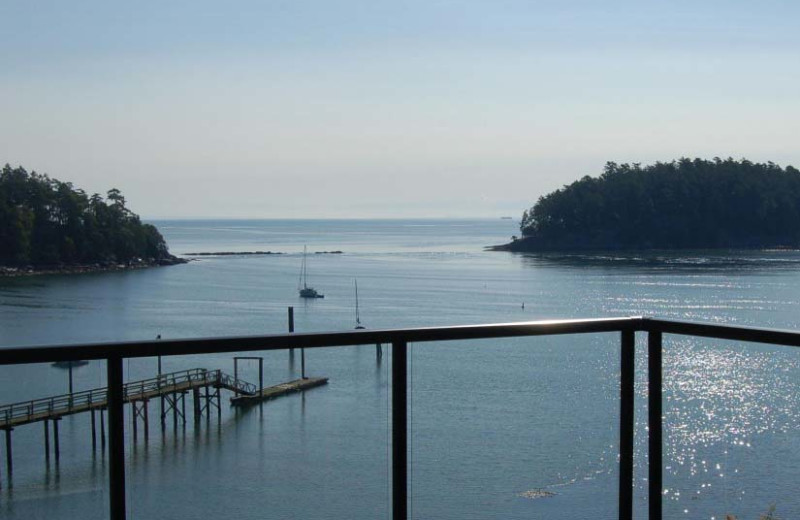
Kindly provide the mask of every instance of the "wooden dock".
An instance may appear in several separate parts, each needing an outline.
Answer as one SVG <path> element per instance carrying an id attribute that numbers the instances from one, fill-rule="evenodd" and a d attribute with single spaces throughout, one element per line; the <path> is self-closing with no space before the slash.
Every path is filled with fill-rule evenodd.
<path id="1" fill-rule="evenodd" d="M 162 429 L 166 428 L 166 416 L 172 411 L 174 427 L 177 431 L 179 421 L 186 424 L 186 393 L 193 396 L 194 421 L 198 422 L 201 415 L 210 416 L 212 408 L 216 408 L 217 419 L 221 421 L 221 407 L 220 390 L 224 389 L 235 393 L 230 403 L 235 406 L 248 405 L 327 384 L 329 378 L 303 378 L 261 389 L 254 385 L 218 370 L 197 368 L 178 372 L 163 374 L 158 377 L 124 384 L 122 390 L 123 403 L 132 405 L 132 431 L 134 443 L 138 435 L 137 422 L 143 421 L 145 441 L 148 437 L 149 427 L 148 402 L 156 398 L 161 401 L 160 418 Z M 108 406 L 108 387 L 89 390 L 0 406 L 0 431 L 5 432 L 6 456 L 8 475 L 13 471 L 11 432 L 20 426 L 40 422 L 44 424 L 45 460 L 50 460 L 50 425 L 52 424 L 52 439 L 56 462 L 59 458 L 59 422 L 63 417 L 88 412 L 91 417 L 92 450 L 97 449 L 96 413 L 99 417 L 101 450 L 105 448 L 106 439 L 104 414 Z"/>
<path id="2" fill-rule="evenodd" d="M 328 378 L 315 377 L 313 378 L 303 378 L 261 389 L 261 391 L 251 395 L 238 395 L 230 399 L 233 406 L 246 406 L 272 399 L 292 393 L 304 391 L 316 387 L 324 385 L 328 383 Z"/>

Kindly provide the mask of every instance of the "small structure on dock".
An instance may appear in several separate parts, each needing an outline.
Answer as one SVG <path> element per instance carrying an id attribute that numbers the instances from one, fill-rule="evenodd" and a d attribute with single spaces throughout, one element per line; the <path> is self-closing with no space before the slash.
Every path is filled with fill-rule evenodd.
<path id="1" fill-rule="evenodd" d="M 255 404 L 259 402 L 272 399 L 292 393 L 303 391 L 312 388 L 324 385 L 328 383 L 328 378 L 317 377 L 315 378 L 303 378 L 269 387 L 260 389 L 262 390 L 254 394 L 249 394 L 238 395 L 231 398 L 231 404 L 235 406 L 245 406 Z"/>

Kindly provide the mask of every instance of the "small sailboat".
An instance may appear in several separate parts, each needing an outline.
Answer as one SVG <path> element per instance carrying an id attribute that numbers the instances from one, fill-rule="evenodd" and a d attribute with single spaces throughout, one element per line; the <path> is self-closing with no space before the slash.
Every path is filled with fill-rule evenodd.
<path id="1" fill-rule="evenodd" d="M 355 296 L 356 304 L 355 308 L 356 322 L 355 330 L 364 330 L 365 328 L 361 323 L 360 318 L 358 296 L 358 291 L 357 280 L 354 280 Z M 376 343 L 376 355 L 379 364 L 382 357 L 382 347 L 381 343 Z"/>
<path id="2" fill-rule="evenodd" d="M 356 304 L 355 308 L 356 320 L 356 324 L 355 329 L 358 330 L 365 329 L 364 325 L 361 325 L 359 312 L 358 293 L 357 280 L 354 280 L 355 290 L 355 302 Z"/>
<path id="3" fill-rule="evenodd" d="M 306 248 L 304 245 L 304 251 L 301 266 L 301 271 L 300 278 L 298 285 L 299 296 L 302 298 L 308 298 L 313 299 L 320 298 L 324 298 L 324 294 L 319 294 L 315 289 L 307 285 L 307 276 L 306 253 Z"/>

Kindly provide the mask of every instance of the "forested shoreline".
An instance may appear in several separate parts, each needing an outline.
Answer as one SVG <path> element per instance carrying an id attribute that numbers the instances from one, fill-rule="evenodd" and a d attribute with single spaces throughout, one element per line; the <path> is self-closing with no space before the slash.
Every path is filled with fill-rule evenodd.
<path id="1" fill-rule="evenodd" d="M 541 251 L 675 249 L 711 249 L 800 248 L 800 171 L 791 166 L 783 168 L 773 163 L 754 163 L 747 160 L 721 159 L 708 160 L 683 158 L 677 161 L 648 165 L 607 163 L 600 177 L 585 177 L 539 198 L 533 207 L 524 212 L 520 224 L 521 237 L 513 237 L 512 242 L 494 249 L 517 251 Z"/>
<path id="2" fill-rule="evenodd" d="M 166 243 L 155 226 L 141 222 L 140 218 L 126 207 L 123 195 L 116 189 L 109 190 L 105 199 L 98 194 L 88 195 L 68 182 L 62 182 L 49 176 L 6 164 L 0 173 L 0 275 L 27 274 L 41 272 L 83 272 L 97 270 L 131 268 L 180 263 L 185 262 L 170 254 Z"/>

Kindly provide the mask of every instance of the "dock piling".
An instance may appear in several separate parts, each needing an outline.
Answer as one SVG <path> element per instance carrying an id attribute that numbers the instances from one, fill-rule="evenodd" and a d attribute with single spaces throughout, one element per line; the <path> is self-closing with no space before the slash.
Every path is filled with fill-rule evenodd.
<path id="1" fill-rule="evenodd" d="M 5 431 L 6 453 L 7 478 L 10 482 L 12 471 L 13 473 L 13 468 L 12 447 L 11 432 L 14 428 L 6 428 Z"/>
<path id="2" fill-rule="evenodd" d="M 43 421 L 44 425 L 44 433 L 45 455 L 45 459 L 49 464 L 50 456 L 49 430 L 49 420 Z"/>
<path id="3" fill-rule="evenodd" d="M 294 309 L 291 305 L 288 308 L 288 332 L 293 334 L 294 330 Z M 294 353 L 294 348 L 289 348 L 290 360 Z"/>
<path id="4" fill-rule="evenodd" d="M 99 411 L 100 419 L 100 425 L 101 447 L 101 451 L 105 453 L 106 437 L 105 432 L 105 428 L 104 409 L 101 408 Z"/>
<path id="5" fill-rule="evenodd" d="M 96 425 L 95 410 L 91 408 L 91 429 L 92 447 L 92 451 L 95 452 L 97 446 Z"/>
<path id="6" fill-rule="evenodd" d="M 195 387 L 192 391 L 193 395 L 193 412 L 194 422 L 197 423 L 199 422 L 201 414 L 200 397 L 200 389 Z"/>
<path id="7" fill-rule="evenodd" d="M 53 418 L 53 428 L 54 448 L 54 452 L 56 464 L 58 464 L 60 457 L 59 431 L 58 425 L 61 418 Z"/>
<path id="8" fill-rule="evenodd" d="M 132 401 L 131 404 L 133 413 L 131 414 L 133 439 L 134 445 L 136 442 L 138 437 L 137 424 L 137 415 L 138 413 L 137 408 L 136 401 Z"/>

